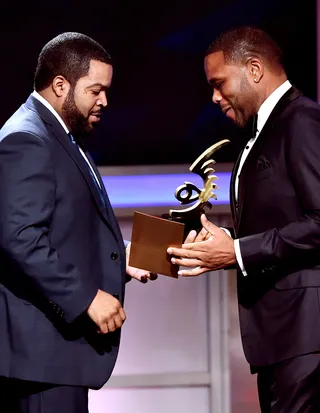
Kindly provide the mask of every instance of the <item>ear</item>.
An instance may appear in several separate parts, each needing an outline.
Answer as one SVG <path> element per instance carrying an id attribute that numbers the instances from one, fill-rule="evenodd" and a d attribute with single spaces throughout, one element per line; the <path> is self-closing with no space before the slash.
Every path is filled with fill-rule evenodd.
<path id="1" fill-rule="evenodd" d="M 63 76 L 59 75 L 54 78 L 52 84 L 52 89 L 56 97 L 65 97 L 68 93 L 70 88 L 70 84 Z"/>
<path id="2" fill-rule="evenodd" d="M 247 63 L 247 66 L 250 78 L 251 78 L 254 83 L 259 83 L 262 78 L 264 74 L 264 67 L 263 62 L 259 59 L 255 57 L 254 58 L 250 58 Z"/>

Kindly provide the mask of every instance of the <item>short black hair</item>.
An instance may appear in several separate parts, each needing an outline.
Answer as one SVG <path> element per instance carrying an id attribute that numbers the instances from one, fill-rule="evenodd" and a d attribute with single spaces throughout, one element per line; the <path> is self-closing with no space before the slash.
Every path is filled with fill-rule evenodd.
<path id="1" fill-rule="evenodd" d="M 107 51 L 96 41 L 84 34 L 73 32 L 66 32 L 57 36 L 48 42 L 42 49 L 40 53 L 34 79 L 34 87 L 36 91 L 40 91 L 48 87 L 56 76 L 60 75 L 65 77 L 73 87 L 78 80 L 89 72 L 90 64 L 90 60 L 95 60 L 112 65 L 111 57 Z"/>
<path id="2" fill-rule="evenodd" d="M 277 43 L 264 31 L 254 26 L 240 26 L 226 31 L 219 35 L 209 47 L 206 52 L 206 56 L 219 51 L 223 52 L 226 63 L 246 64 L 248 60 L 253 57 L 259 57 L 269 68 L 279 72 L 284 72 L 283 61 L 283 55 L 281 50 Z"/>

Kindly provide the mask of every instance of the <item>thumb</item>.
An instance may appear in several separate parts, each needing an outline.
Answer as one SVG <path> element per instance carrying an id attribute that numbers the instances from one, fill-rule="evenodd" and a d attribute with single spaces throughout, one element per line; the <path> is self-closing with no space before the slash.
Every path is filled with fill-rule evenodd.
<path id="1" fill-rule="evenodd" d="M 205 215 L 206 214 L 202 214 L 201 217 L 201 223 L 204 228 L 210 233 L 213 235 L 214 235 L 214 233 L 215 225 L 209 221 Z"/>

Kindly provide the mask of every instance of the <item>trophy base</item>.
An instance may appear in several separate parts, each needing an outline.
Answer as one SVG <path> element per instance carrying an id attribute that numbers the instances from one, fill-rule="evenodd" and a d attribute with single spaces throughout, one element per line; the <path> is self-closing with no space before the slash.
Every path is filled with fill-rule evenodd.
<path id="1" fill-rule="evenodd" d="M 167 220 L 157 217 L 135 211 L 133 225 L 129 261 L 129 265 L 138 268 L 150 271 L 156 273 L 169 276 L 174 278 L 178 278 L 178 274 L 179 266 L 171 263 L 171 258 L 167 253 L 168 247 L 181 247 L 184 239 L 184 227 L 182 223 Z"/>

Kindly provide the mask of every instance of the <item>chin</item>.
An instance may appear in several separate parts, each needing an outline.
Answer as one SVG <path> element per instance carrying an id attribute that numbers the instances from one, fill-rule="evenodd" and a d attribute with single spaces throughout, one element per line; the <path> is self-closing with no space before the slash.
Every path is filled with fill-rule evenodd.
<path id="1" fill-rule="evenodd" d="M 92 131 L 96 125 L 90 123 L 90 125 L 89 123 L 85 129 L 85 132 L 88 133 Z"/>
<path id="2" fill-rule="evenodd" d="M 243 119 L 235 119 L 233 122 L 236 126 L 240 128 L 244 128 L 247 125 L 248 121 Z"/>
<path id="3" fill-rule="evenodd" d="M 97 121 L 93 122 L 90 122 L 88 125 L 90 129 L 93 129 L 94 128 L 99 124 L 100 120 Z"/>

